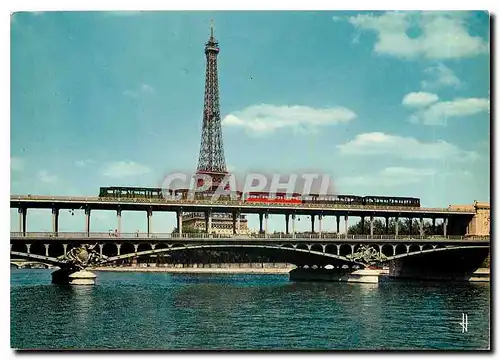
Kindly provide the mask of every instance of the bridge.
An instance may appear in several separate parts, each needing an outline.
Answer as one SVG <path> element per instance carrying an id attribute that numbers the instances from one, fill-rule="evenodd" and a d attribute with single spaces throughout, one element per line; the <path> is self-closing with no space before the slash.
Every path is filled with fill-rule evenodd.
<path id="1" fill-rule="evenodd" d="M 115 211 L 117 215 L 117 230 L 121 233 L 121 217 L 122 211 L 142 211 L 147 213 L 147 233 L 153 233 L 151 218 L 154 212 L 175 212 L 177 217 L 177 226 L 179 233 L 183 233 L 182 224 L 183 213 L 205 212 L 206 232 L 212 233 L 212 217 L 214 213 L 228 213 L 233 215 L 233 234 L 237 233 L 241 214 L 259 214 L 259 229 L 261 233 L 269 233 L 267 221 L 270 214 L 280 214 L 285 216 L 286 233 L 294 234 L 296 217 L 302 215 L 311 216 L 311 232 L 322 233 L 323 221 L 324 217 L 336 217 L 337 233 L 340 233 L 340 222 L 343 217 L 346 230 L 349 225 L 349 217 L 360 217 L 363 224 L 368 217 L 370 225 L 369 233 L 373 236 L 373 220 L 378 217 L 385 219 L 387 229 L 390 218 L 398 219 L 403 218 L 420 220 L 419 235 L 423 235 L 423 223 L 425 219 L 431 219 L 434 230 L 436 225 L 436 219 L 442 219 L 443 223 L 442 235 L 489 235 L 489 228 L 487 233 L 478 231 L 479 224 L 483 223 L 484 214 L 477 202 L 472 206 L 451 206 L 447 208 L 418 208 L 398 206 L 319 204 L 312 203 L 301 204 L 255 203 L 250 204 L 239 200 L 218 201 L 202 200 L 158 200 L 138 198 L 131 199 L 91 197 L 73 197 L 26 195 L 13 195 L 10 200 L 11 208 L 17 208 L 19 215 L 19 232 L 26 233 L 27 215 L 30 208 L 52 210 L 52 229 L 54 233 L 58 233 L 59 213 L 60 209 L 83 209 L 85 213 L 85 232 L 90 234 L 91 210 L 106 210 Z M 398 222 L 396 222 L 396 235 L 398 235 Z M 318 230 L 315 226 L 316 218 L 318 222 Z M 489 221 L 489 204 L 488 206 L 488 223 Z"/>
<path id="2" fill-rule="evenodd" d="M 400 273 L 405 262 L 412 263 L 415 268 L 412 258 L 420 259 L 418 263 L 426 265 L 424 273 L 446 263 L 447 271 L 472 272 L 476 270 L 489 252 L 490 238 L 482 236 L 392 236 L 308 234 L 287 235 L 283 234 L 259 234 L 251 236 L 234 235 L 230 236 L 220 236 L 208 234 L 165 234 L 125 233 L 115 236 L 108 233 L 88 233 L 84 232 L 58 233 L 29 233 L 11 232 L 11 256 L 56 265 L 62 268 L 78 265 L 81 270 L 91 266 L 101 266 L 119 261 L 132 260 L 154 256 L 166 256 L 178 252 L 188 252 L 198 250 L 218 250 L 234 252 L 259 252 L 264 253 L 276 262 L 285 262 L 294 264 L 299 268 L 317 267 L 322 268 L 329 266 L 346 267 L 354 269 L 386 264 L 397 264 Z"/>

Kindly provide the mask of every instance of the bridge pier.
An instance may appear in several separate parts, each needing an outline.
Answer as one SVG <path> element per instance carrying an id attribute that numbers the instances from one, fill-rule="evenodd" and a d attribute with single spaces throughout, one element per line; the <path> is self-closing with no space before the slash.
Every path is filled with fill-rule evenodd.
<path id="1" fill-rule="evenodd" d="M 395 236 L 398 237 L 399 233 L 399 219 L 396 215 L 395 220 Z"/>
<path id="2" fill-rule="evenodd" d="M 59 269 L 52 273 L 52 283 L 56 284 L 83 285 L 95 285 L 95 280 L 97 276 L 93 273 L 89 271 L 84 270 L 76 271 L 65 269 Z"/>
<path id="3" fill-rule="evenodd" d="M 447 236 L 447 231 L 448 221 L 448 217 L 445 217 L 443 223 L 443 235 L 446 236 Z"/>
<path id="4" fill-rule="evenodd" d="M 313 213 L 311 216 L 311 231 L 313 235 L 315 232 L 315 216 Z"/>
<path id="5" fill-rule="evenodd" d="M 295 220 L 296 216 L 294 212 L 292 215 L 292 237 L 295 238 Z"/>
<path id="6" fill-rule="evenodd" d="M 322 225 L 323 215 L 319 214 L 321 215 L 318 215 L 318 221 L 319 225 L 318 223 L 319 227 L 318 225 L 319 229 L 318 229 L 319 231 L 319 235 L 321 238 L 322 230 Z"/>
<path id="7" fill-rule="evenodd" d="M 432 235 L 435 235 L 436 233 L 436 219 L 434 216 L 432 219 Z"/>
<path id="8" fill-rule="evenodd" d="M 340 217 L 338 214 L 336 217 L 336 230 L 337 236 L 340 232 Z"/>
<path id="9" fill-rule="evenodd" d="M 363 216 L 361 216 L 361 235 L 364 235 L 365 223 L 365 217 Z"/>
<path id="10" fill-rule="evenodd" d="M 237 231 L 236 229 L 236 234 L 238 234 L 241 228 L 241 211 L 239 211 L 236 213 L 237 217 L 236 221 L 236 225 Z"/>
<path id="11" fill-rule="evenodd" d="M 423 224 L 424 226 L 424 221 L 423 217 L 420 217 L 419 222 L 420 220 L 419 225 L 419 230 L 420 236 L 424 237 L 424 231 Z"/>
<path id="12" fill-rule="evenodd" d="M 265 220 L 265 226 L 264 233 L 267 238 L 268 232 L 268 220 L 269 214 L 266 212 L 264 216 Z"/>
<path id="13" fill-rule="evenodd" d="M 44 244 L 45 250 L 45 256 L 49 257 L 49 246 L 51 245 L 47 244 Z"/>
<path id="14" fill-rule="evenodd" d="M 385 233 L 386 235 L 389 234 L 389 217 L 385 217 Z"/>
<path id="15" fill-rule="evenodd" d="M 212 212 L 213 211 L 209 210 L 205 212 L 206 224 L 206 230 L 207 234 L 211 234 L 212 232 Z"/>
<path id="16" fill-rule="evenodd" d="M 237 229 L 236 224 L 237 218 L 237 214 L 238 213 L 234 212 L 232 214 L 232 221 L 233 235 L 237 234 Z"/>

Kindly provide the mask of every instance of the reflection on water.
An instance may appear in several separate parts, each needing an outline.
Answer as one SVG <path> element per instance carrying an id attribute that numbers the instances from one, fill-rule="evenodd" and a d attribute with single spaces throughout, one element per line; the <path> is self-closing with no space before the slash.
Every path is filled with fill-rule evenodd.
<path id="1" fill-rule="evenodd" d="M 11 270 L 11 346 L 17 348 L 68 348 L 183 349 L 466 349 L 489 348 L 489 284 L 410 282 L 392 282 L 372 284 L 290 282 L 287 275 L 196 275 L 153 273 L 99 273 L 97 286 L 70 287 L 50 284 L 50 270 Z M 469 331 L 463 334 L 460 324 L 463 312 L 468 313 Z"/>

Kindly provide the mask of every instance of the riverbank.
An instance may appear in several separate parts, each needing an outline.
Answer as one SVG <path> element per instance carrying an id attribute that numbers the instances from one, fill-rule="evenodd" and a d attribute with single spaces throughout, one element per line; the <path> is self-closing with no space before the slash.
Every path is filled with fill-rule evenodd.
<path id="1" fill-rule="evenodd" d="M 178 273 L 201 274 L 287 274 L 296 267 L 290 264 L 265 264 L 209 264 L 198 264 L 183 265 L 160 266 L 127 266 L 105 267 L 97 267 L 89 268 L 89 270 L 94 271 L 123 272 L 155 272 Z"/>

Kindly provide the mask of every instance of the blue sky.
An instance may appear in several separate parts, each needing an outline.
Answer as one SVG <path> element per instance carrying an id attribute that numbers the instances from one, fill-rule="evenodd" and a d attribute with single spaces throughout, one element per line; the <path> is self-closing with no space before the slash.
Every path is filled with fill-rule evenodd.
<path id="1" fill-rule="evenodd" d="M 230 169 L 239 172 L 260 169 L 284 174 L 313 168 L 331 175 L 340 194 L 418 196 L 424 206 L 436 207 L 490 200 L 489 43 L 489 14 L 482 12 L 228 12 L 68 12 L 14 13 L 11 18 L 11 194 L 81 195 L 96 196 L 101 185 L 160 186 L 165 174 L 181 169 L 193 172 L 197 165 L 201 134 L 205 67 L 204 44 L 208 40 L 210 19 L 214 20 L 216 37 L 220 44 L 219 77 L 225 156 Z M 32 210 L 27 224 L 30 231 L 50 230 L 50 212 Z M 115 227 L 114 213 L 93 213 L 92 231 L 105 231 Z M 128 213 L 123 216 L 123 232 L 146 228 L 146 214 Z M 61 214 L 61 231 L 83 230 L 83 214 Z M 154 231 L 170 232 L 175 221 L 171 214 L 154 214 Z M 277 216 L 269 222 L 271 228 L 282 231 L 285 222 Z M 11 209 L 11 228 L 18 229 L 17 211 Z M 335 221 L 329 218 L 323 228 L 334 229 Z M 258 227 L 257 217 L 250 217 L 250 226 Z M 297 229 L 308 228 L 303 220 Z"/>

